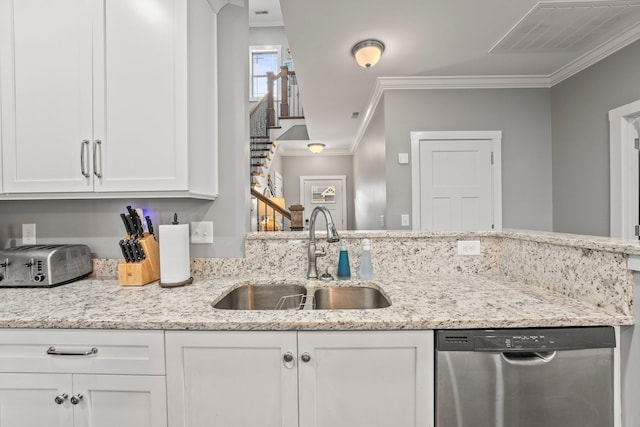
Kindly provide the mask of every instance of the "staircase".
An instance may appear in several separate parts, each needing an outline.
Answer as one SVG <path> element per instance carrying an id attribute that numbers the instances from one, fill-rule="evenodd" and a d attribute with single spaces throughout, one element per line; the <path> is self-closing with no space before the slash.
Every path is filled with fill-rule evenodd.
<path id="1" fill-rule="evenodd" d="M 268 73 L 268 91 L 263 97 L 252 109 L 250 113 L 250 186 L 255 205 L 259 206 L 258 199 L 268 207 L 282 214 L 281 208 L 268 200 L 268 196 L 273 196 L 273 187 L 269 177 L 271 163 L 277 152 L 278 147 L 272 135 L 272 130 L 279 135 L 283 135 L 290 127 L 304 119 L 304 114 L 301 107 L 295 72 L 289 71 L 286 66 L 282 66 L 278 74 Z M 276 83 L 280 88 L 280 99 L 277 107 L 274 95 L 274 87 Z M 282 119 L 297 119 L 287 121 L 291 123 L 285 130 L 280 124 Z M 257 230 L 260 230 L 260 216 L 256 214 Z M 290 219 L 287 211 L 282 217 Z M 257 195 L 263 195 L 265 198 L 258 198 Z"/>

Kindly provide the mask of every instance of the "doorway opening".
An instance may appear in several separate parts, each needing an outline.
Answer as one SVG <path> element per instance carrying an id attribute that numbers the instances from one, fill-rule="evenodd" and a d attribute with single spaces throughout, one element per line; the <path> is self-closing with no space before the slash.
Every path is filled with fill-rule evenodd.
<path id="1" fill-rule="evenodd" d="M 610 237 L 637 240 L 636 226 L 640 225 L 640 115 L 640 100 L 609 111 L 610 133 Z"/>

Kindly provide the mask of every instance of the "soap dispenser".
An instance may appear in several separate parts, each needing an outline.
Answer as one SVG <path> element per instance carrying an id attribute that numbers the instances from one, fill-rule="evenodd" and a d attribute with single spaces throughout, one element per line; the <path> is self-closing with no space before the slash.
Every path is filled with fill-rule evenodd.
<path id="1" fill-rule="evenodd" d="M 351 278 L 349 258 L 347 248 L 347 244 L 346 240 L 342 239 L 341 242 L 341 246 L 339 254 L 338 268 L 337 273 L 337 278 L 340 280 L 348 280 Z"/>
<path id="2" fill-rule="evenodd" d="M 359 277 L 362 280 L 368 280 L 373 278 L 373 269 L 371 257 L 371 244 L 369 239 L 363 239 L 362 244 L 362 252 L 360 260 L 360 264 Z"/>

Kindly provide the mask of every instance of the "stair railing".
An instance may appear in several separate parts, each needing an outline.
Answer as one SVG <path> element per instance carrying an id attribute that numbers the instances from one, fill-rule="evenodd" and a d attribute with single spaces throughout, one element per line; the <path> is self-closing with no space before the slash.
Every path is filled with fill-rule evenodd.
<path id="1" fill-rule="evenodd" d="M 285 227 L 284 221 L 280 224 L 277 217 L 286 218 L 290 223 L 291 219 L 291 213 L 287 210 L 276 203 L 270 198 L 251 188 L 251 196 L 257 200 L 257 212 L 256 217 L 257 225 L 256 230 L 264 232 L 282 231 Z"/>

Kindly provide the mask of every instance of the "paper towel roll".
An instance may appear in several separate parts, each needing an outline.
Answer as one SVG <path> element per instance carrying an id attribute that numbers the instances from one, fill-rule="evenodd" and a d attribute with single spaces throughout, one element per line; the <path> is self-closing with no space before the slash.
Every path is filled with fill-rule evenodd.
<path id="1" fill-rule="evenodd" d="M 161 284 L 174 284 L 184 282 L 190 278 L 189 224 L 178 224 L 176 225 L 159 225 L 159 232 L 160 272 L 160 280 Z"/>

